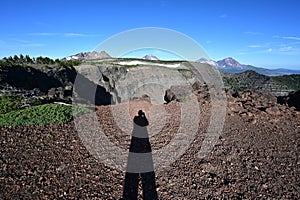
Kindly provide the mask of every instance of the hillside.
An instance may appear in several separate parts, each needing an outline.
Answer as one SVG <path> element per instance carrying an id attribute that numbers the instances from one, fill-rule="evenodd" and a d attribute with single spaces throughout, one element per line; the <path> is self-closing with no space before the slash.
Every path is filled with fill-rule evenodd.
<path id="1" fill-rule="evenodd" d="M 290 88 L 296 90 L 300 90 L 300 75 L 294 74 L 292 75 L 288 75 L 272 77 L 272 81 L 273 80 L 284 85 L 285 85 Z"/>
<path id="2" fill-rule="evenodd" d="M 235 74 L 223 74 L 223 78 L 225 86 L 225 87 L 235 91 L 254 91 L 262 93 L 270 94 L 276 96 L 286 96 L 291 92 L 295 90 L 291 85 L 292 84 L 288 85 L 283 82 L 285 81 L 278 81 L 283 79 L 279 76 L 280 77 L 269 77 L 258 73 L 254 71 L 246 71 L 246 72 Z M 289 75 L 285 76 L 284 80 L 289 79 L 290 81 Z M 291 83 L 295 84 L 293 79 L 291 77 Z"/>

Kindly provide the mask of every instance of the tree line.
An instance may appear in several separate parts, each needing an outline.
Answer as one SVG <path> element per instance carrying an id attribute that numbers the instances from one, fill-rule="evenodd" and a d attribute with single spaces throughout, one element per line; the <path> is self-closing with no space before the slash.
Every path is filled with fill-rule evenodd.
<path id="1" fill-rule="evenodd" d="M 34 64 L 51 65 L 55 65 L 61 67 L 69 67 L 73 66 L 78 65 L 82 62 L 80 61 L 64 61 L 57 59 L 54 60 L 48 57 L 44 57 L 40 56 L 35 58 L 36 57 L 31 58 L 29 55 L 25 55 L 25 56 L 21 54 L 19 56 L 17 55 L 6 57 L 5 57 L 1 60 L 0 61 L 0 67 L 19 66 L 29 66 Z"/>

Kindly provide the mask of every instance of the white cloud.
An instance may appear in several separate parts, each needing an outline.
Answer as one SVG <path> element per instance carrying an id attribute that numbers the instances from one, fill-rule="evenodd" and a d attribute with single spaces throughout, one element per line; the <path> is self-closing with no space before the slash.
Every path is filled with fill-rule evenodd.
<path id="1" fill-rule="evenodd" d="M 300 42 L 300 37 L 286 36 L 281 38 L 286 39 L 295 40 L 299 40 Z"/>
<path id="2" fill-rule="evenodd" d="M 86 37 L 89 35 L 78 33 L 64 33 L 63 35 L 67 37 Z"/>
<path id="3" fill-rule="evenodd" d="M 300 43 L 299 41 L 295 41 L 293 42 L 287 42 L 283 43 L 277 42 L 271 42 L 267 43 L 257 44 L 248 45 L 245 49 L 240 51 L 239 54 L 239 55 L 243 55 L 262 54 L 283 55 L 289 55 L 293 56 L 296 55 L 300 55 L 300 49 L 299 45 Z M 283 39 L 283 37 L 280 36 L 278 37 Z M 293 39 L 295 38 L 294 36 Z"/>
<path id="4" fill-rule="evenodd" d="M 261 45 L 248 45 L 249 48 L 261 48 L 263 46 Z"/>

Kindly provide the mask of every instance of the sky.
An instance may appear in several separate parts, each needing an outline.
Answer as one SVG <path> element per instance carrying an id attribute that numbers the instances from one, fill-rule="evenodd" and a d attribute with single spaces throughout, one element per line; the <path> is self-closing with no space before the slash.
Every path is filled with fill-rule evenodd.
<path id="1" fill-rule="evenodd" d="M 72 1 L 43 0 L 21 1 L 11 0 L 1 2 L 0 35 L 0 58 L 18 54 L 27 54 L 34 57 L 39 56 L 47 56 L 53 58 L 61 58 L 81 52 L 93 51 L 98 45 L 117 34 L 133 29 L 147 27 L 156 27 L 165 28 L 179 32 L 196 41 L 204 49 L 211 59 L 216 60 L 232 57 L 241 63 L 254 65 L 258 67 L 300 69 L 300 0 L 198 0 L 193 1 L 181 0 L 138 1 L 134 0 L 122 1 L 113 0 L 105 1 L 98 0 Z M 148 51 L 161 59 L 167 59 L 165 51 Z M 188 53 L 196 53 L 188 49 L 184 50 Z M 142 53 L 147 53 L 146 49 Z M 138 56 L 142 55 L 139 51 Z"/>

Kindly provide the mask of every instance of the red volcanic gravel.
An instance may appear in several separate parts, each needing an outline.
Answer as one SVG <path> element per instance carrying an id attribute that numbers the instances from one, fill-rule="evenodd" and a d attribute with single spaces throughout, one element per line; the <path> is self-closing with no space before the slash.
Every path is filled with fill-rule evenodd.
<path id="1" fill-rule="evenodd" d="M 272 109 L 261 109 L 261 105 L 253 100 L 247 102 L 236 99 L 229 102 L 228 111 L 224 129 L 211 153 L 202 159 L 197 157 L 197 153 L 200 149 L 209 121 L 209 104 L 204 104 L 200 107 L 202 118 L 197 136 L 188 149 L 183 155 L 168 167 L 155 171 L 157 188 L 159 199 L 257 199 L 300 199 L 300 162 L 299 158 L 300 142 L 300 114 L 292 109 L 273 103 L 264 106 Z M 75 128 L 74 121 L 67 124 L 39 126 L 0 127 L 0 199 L 121 199 L 125 172 L 107 167 L 91 155 L 82 143 Z M 159 134 L 154 135 L 150 140 L 153 150 L 159 149 L 170 142 L 178 130 L 180 116 L 179 103 L 173 102 L 164 106 L 166 111 L 166 122 Z M 117 145 L 128 150 L 130 142 L 130 135 L 123 136 L 114 121 L 110 106 L 102 106 L 97 108 L 97 112 L 102 129 L 110 133 L 107 137 Z M 140 191 L 139 199 L 143 199 Z"/>

